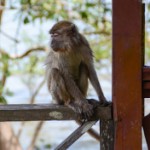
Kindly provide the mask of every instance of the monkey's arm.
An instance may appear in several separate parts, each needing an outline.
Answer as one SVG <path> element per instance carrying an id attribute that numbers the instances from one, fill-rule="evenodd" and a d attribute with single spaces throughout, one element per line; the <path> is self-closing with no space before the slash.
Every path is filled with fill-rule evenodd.
<path id="1" fill-rule="evenodd" d="M 71 100 L 71 102 L 67 104 L 70 107 L 77 112 L 83 115 L 82 117 L 87 119 L 88 118 L 91 116 L 92 116 L 93 112 L 93 106 L 90 104 L 88 102 L 85 97 L 80 90 L 73 79 L 72 78 L 70 74 L 66 72 L 63 72 L 63 77 L 65 81 L 66 86 L 68 91 L 73 98 L 73 100 Z"/>
<path id="2" fill-rule="evenodd" d="M 99 98 L 100 101 L 101 99 L 103 103 L 104 101 L 105 103 L 106 99 L 103 92 L 99 81 L 98 82 L 98 78 L 96 72 L 94 68 L 94 65 L 91 63 L 87 63 L 87 65 L 89 73 L 89 78 L 91 82 L 91 83 L 96 91 L 97 94 Z"/>
<path id="3" fill-rule="evenodd" d="M 89 77 L 90 81 L 94 88 L 95 89 L 100 101 L 102 102 L 100 103 L 105 103 L 103 104 L 107 103 L 107 101 L 102 90 L 100 83 L 98 80 L 98 78 L 94 67 L 93 60 L 92 52 L 90 48 L 91 47 L 85 46 L 82 51 L 83 53 L 83 60 L 86 65 L 88 69 Z"/>
<path id="4" fill-rule="evenodd" d="M 66 86 L 68 91 L 75 100 L 80 100 L 85 99 L 84 95 L 82 93 L 75 82 L 72 78 L 72 77 L 68 72 L 64 71 L 63 72 L 63 77 L 65 81 Z"/>

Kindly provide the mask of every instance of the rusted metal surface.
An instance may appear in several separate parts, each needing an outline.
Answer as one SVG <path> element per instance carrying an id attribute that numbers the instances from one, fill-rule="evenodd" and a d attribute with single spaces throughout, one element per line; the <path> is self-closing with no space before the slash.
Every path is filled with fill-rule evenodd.
<path id="1" fill-rule="evenodd" d="M 100 143 L 100 150 L 114 150 L 114 121 L 112 120 L 101 120 L 100 123 L 100 138 L 101 136 Z"/>
<path id="2" fill-rule="evenodd" d="M 145 116 L 143 120 L 143 126 L 145 137 L 147 142 L 148 148 L 150 150 L 150 114 L 146 116 Z"/>
<path id="3" fill-rule="evenodd" d="M 144 66 L 143 69 L 143 81 L 150 81 L 150 66 Z"/>
<path id="4" fill-rule="evenodd" d="M 142 150 L 142 136 L 141 132 L 142 122 L 142 113 L 143 115 L 142 107 L 143 103 L 142 94 L 142 71 L 144 54 L 143 49 L 144 48 L 143 44 L 143 40 L 144 30 L 143 31 L 144 24 L 143 20 L 144 12 L 144 8 L 142 4 L 139 0 L 113 0 L 113 103 L 115 126 L 115 150 Z"/>
<path id="5" fill-rule="evenodd" d="M 146 98 L 150 98 L 150 67 L 146 66 L 144 67 L 143 68 L 143 97 Z"/>

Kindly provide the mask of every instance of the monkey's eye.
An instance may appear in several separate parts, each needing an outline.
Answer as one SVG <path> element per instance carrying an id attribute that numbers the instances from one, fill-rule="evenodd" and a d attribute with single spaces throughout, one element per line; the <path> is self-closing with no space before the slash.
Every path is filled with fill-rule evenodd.
<path id="1" fill-rule="evenodd" d="M 55 37 L 59 35 L 58 33 L 55 33 L 51 34 L 51 37 Z"/>

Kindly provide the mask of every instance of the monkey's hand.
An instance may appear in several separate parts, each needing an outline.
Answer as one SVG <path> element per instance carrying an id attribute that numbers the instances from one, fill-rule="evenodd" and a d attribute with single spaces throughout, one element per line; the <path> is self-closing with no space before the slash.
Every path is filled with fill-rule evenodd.
<path id="1" fill-rule="evenodd" d="M 74 110 L 75 112 L 80 114 L 82 119 L 84 120 L 84 121 L 89 119 L 93 114 L 93 106 L 90 104 L 89 104 L 87 100 L 77 100 L 72 102 L 68 105 L 68 106 Z"/>
<path id="2" fill-rule="evenodd" d="M 110 102 L 105 99 L 101 99 L 100 101 L 100 105 L 103 106 L 107 106 L 111 104 L 111 102 Z"/>

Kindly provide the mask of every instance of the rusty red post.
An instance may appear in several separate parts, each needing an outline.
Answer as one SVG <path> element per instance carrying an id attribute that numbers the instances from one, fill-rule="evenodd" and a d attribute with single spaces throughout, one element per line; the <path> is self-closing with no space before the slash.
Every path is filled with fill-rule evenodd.
<path id="1" fill-rule="evenodd" d="M 142 71 L 144 55 L 144 43 L 143 45 L 144 37 L 143 39 L 144 31 L 144 8 L 142 3 L 138 0 L 113 0 L 113 105 L 115 126 L 115 130 L 114 149 L 117 150 L 142 150 L 142 135 L 141 131 L 142 127 L 143 108 L 142 87 Z"/>

